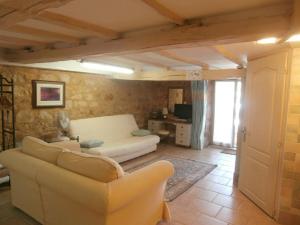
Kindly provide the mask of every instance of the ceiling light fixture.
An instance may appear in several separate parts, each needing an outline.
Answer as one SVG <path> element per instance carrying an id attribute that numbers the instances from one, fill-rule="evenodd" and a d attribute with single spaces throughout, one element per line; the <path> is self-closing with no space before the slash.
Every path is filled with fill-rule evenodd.
<path id="1" fill-rule="evenodd" d="M 101 71 L 106 72 L 118 73 L 125 74 L 133 74 L 134 72 L 134 70 L 129 68 L 121 67 L 112 65 L 104 64 L 93 62 L 92 62 L 81 60 L 80 62 L 82 66 L 88 69 Z"/>
<path id="2" fill-rule="evenodd" d="M 278 42 L 278 39 L 275 37 L 267 37 L 269 38 L 264 38 L 257 41 L 258 44 L 274 44 Z"/>
<path id="3" fill-rule="evenodd" d="M 293 34 L 295 35 L 291 35 L 286 41 L 287 42 L 300 42 L 300 34 Z"/>

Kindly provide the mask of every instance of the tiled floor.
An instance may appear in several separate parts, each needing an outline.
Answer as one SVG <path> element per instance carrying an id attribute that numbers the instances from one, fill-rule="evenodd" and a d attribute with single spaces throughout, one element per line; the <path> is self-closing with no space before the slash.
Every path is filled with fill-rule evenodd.
<path id="1" fill-rule="evenodd" d="M 233 184 L 233 175 L 235 163 L 235 156 L 221 153 L 221 150 L 213 148 L 208 148 L 200 152 L 186 149 L 183 152 L 182 148 L 166 146 L 162 146 L 165 152 L 182 157 L 216 164 L 219 166 L 203 179 L 198 182 L 186 192 L 169 204 L 173 218 L 172 225 L 276 225 L 277 223 L 267 216 L 237 189 Z"/>
<path id="2" fill-rule="evenodd" d="M 266 215 L 242 194 L 237 189 L 232 182 L 235 160 L 235 156 L 221 153 L 219 149 L 209 148 L 202 151 L 198 151 L 167 145 L 160 145 L 158 153 L 172 154 L 181 157 L 216 164 L 218 167 L 183 194 L 169 204 L 172 215 L 172 220 L 171 225 L 260 225 L 276 225 L 276 223 Z M 0 225 L 38 225 L 38 223 L 17 209 L 11 206 L 8 189 L 2 189 L 0 192 Z"/>

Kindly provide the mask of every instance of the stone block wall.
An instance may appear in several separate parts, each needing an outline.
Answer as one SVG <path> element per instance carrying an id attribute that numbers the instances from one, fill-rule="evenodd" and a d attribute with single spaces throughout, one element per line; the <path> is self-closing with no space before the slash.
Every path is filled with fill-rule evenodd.
<path id="1" fill-rule="evenodd" d="M 290 84 L 289 95 L 288 110 L 286 132 L 284 151 L 283 172 L 281 182 L 280 204 L 280 208 L 279 221 L 283 224 L 288 224 L 293 225 L 300 224 L 300 48 L 298 48 L 293 50 L 292 57 L 291 77 Z"/>
<path id="2" fill-rule="evenodd" d="M 114 80 L 104 76 L 81 73 L 50 70 L 8 66 L 0 66 L 0 72 L 7 77 L 13 77 L 15 84 L 15 100 L 17 141 L 21 141 L 24 136 L 29 135 L 42 138 L 45 136 L 57 133 L 58 129 L 58 112 L 62 110 L 67 112 L 71 119 L 75 119 L 99 116 L 130 113 L 135 115 L 139 127 L 146 127 L 149 114 L 152 110 L 160 110 L 168 105 L 168 91 L 170 87 L 184 87 L 184 102 L 191 104 L 191 95 L 190 82 L 166 82 L 136 81 Z M 64 81 L 66 84 L 66 108 L 32 109 L 32 80 Z M 208 111 L 206 135 L 207 139 L 206 144 L 209 144 L 211 136 L 210 130 L 212 116 L 211 115 L 212 111 Z M 212 87 L 213 83 L 209 81 L 209 105 L 212 105 Z"/>

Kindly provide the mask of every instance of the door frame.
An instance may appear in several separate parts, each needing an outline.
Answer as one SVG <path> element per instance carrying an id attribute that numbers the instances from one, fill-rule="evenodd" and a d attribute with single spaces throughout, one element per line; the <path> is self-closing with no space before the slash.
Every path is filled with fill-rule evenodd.
<path id="1" fill-rule="evenodd" d="M 288 55 L 287 64 L 286 78 L 284 84 L 283 96 L 282 113 L 283 119 L 282 117 L 281 126 L 281 136 L 280 134 L 281 141 L 281 145 L 280 150 L 278 153 L 278 167 L 277 174 L 280 175 L 277 180 L 275 199 L 275 204 L 274 209 L 275 207 L 274 217 L 277 221 L 278 220 L 280 211 L 280 197 L 281 187 L 283 176 L 282 177 L 284 159 L 285 141 L 286 130 L 287 124 L 288 109 L 289 97 L 290 86 L 291 80 L 291 76 L 292 60 L 293 50 L 290 46 L 285 49 L 278 52 L 282 52 L 286 51 Z"/>
<path id="2" fill-rule="evenodd" d="M 291 75 L 292 53 L 292 47 L 288 47 L 276 51 L 272 51 L 268 54 L 265 54 L 259 57 L 252 58 L 248 61 L 258 60 L 258 59 L 281 53 L 286 52 L 287 54 L 286 70 L 285 77 L 283 85 L 283 90 L 282 99 L 283 103 L 281 107 L 282 118 L 280 125 L 280 133 L 279 137 L 280 141 L 280 145 L 276 153 L 277 162 L 278 164 L 276 172 L 278 179 L 276 180 L 275 191 L 274 207 L 273 218 L 278 220 L 280 209 L 280 195 L 282 179 L 281 175 L 283 170 L 284 152 L 286 130 L 288 110 L 289 91 Z M 246 120 L 245 116 L 245 112 L 243 107 L 245 103 L 245 97 L 246 93 L 245 92 L 246 88 L 245 88 L 247 80 L 247 75 L 242 81 L 242 93 L 241 97 L 242 103 L 240 117 L 240 121 L 238 133 L 238 139 L 237 154 L 235 171 L 234 178 L 238 185 L 238 189 L 240 190 L 239 181 L 241 157 L 243 142 L 242 129 L 244 128 Z"/>

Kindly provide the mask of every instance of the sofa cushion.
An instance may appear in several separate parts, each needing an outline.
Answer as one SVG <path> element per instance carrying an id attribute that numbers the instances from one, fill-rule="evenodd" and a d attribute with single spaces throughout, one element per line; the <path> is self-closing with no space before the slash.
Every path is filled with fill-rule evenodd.
<path id="1" fill-rule="evenodd" d="M 93 140 L 89 140 L 81 142 L 80 143 L 80 147 L 83 148 L 88 148 L 101 147 L 99 146 L 103 145 L 104 142 L 100 140 L 96 139 L 91 139 Z"/>
<path id="2" fill-rule="evenodd" d="M 126 155 L 134 153 L 139 151 L 142 149 L 148 148 L 150 146 L 156 145 L 159 141 L 159 137 L 155 135 L 149 135 L 141 137 L 133 136 L 132 136 L 128 138 L 112 142 L 108 142 L 104 143 L 101 147 L 86 149 L 81 149 L 81 151 L 91 154 L 100 155 L 106 156 L 112 158 Z"/>
<path id="3" fill-rule="evenodd" d="M 133 131 L 130 133 L 134 136 L 140 136 L 141 137 L 146 136 L 151 134 L 151 131 L 144 129 L 141 129 Z"/>
<path id="4" fill-rule="evenodd" d="M 47 162 L 54 164 L 56 164 L 57 159 L 60 152 L 61 152 L 65 149 L 59 146 L 51 145 L 37 138 L 28 136 L 23 139 L 22 144 L 22 149 L 21 151 L 26 154 L 34 157 Z"/>
<path id="5" fill-rule="evenodd" d="M 124 174 L 123 170 L 119 164 L 113 160 L 109 158 L 100 156 L 92 156 L 87 154 L 76 152 L 61 152 L 58 157 L 57 165 L 63 168 L 84 176 L 91 178 L 98 181 L 107 183 L 119 178 L 123 176 Z"/>

